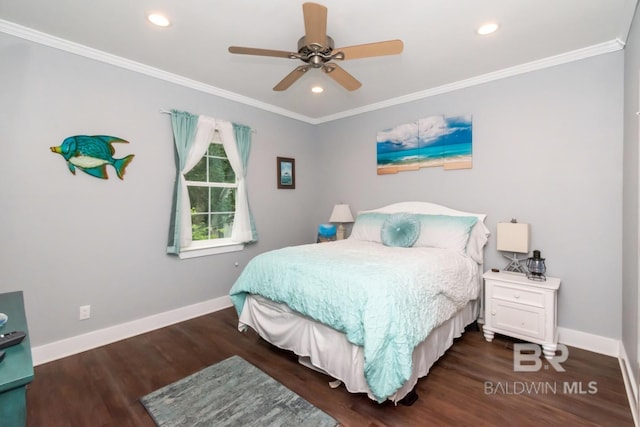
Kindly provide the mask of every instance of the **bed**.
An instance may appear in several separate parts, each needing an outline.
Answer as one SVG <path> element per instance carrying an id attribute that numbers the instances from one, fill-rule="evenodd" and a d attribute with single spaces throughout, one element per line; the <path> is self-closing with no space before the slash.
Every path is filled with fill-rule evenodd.
<path id="1" fill-rule="evenodd" d="M 460 211 L 427 202 L 404 202 L 358 213 L 350 237 L 339 241 L 288 247 L 260 254 L 249 262 L 229 292 L 239 316 L 239 330 L 253 329 L 265 340 L 278 347 L 294 352 L 304 365 L 325 373 L 343 383 L 349 392 L 362 393 L 379 402 L 390 400 L 396 403 L 410 396 L 418 379 L 427 375 L 431 367 L 478 316 L 481 312 L 483 249 L 490 233 L 484 224 L 485 215 Z"/>

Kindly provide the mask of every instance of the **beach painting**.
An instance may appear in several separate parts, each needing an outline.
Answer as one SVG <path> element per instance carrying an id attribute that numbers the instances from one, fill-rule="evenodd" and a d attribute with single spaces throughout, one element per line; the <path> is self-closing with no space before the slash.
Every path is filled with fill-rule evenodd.
<path id="1" fill-rule="evenodd" d="M 393 174 L 403 171 L 409 171 L 429 167 L 442 167 L 446 170 L 463 169 L 472 169 L 472 120 L 471 115 L 467 115 L 447 117 L 443 115 L 437 115 L 424 118 L 411 123 L 399 125 L 391 129 L 378 132 L 377 139 L 377 175 Z"/>

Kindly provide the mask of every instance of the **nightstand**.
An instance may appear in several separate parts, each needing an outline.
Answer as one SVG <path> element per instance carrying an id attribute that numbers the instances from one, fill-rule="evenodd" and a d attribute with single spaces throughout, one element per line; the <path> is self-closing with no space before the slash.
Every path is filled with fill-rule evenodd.
<path id="1" fill-rule="evenodd" d="M 557 293 L 561 282 L 559 278 L 547 277 L 545 281 L 529 280 L 524 274 L 507 272 L 498 272 L 488 271 L 483 275 L 485 283 L 485 323 L 483 329 L 485 339 L 491 343 L 495 333 L 509 336 L 542 345 L 545 357 L 549 359 L 555 356 L 558 341 L 557 326 Z"/>

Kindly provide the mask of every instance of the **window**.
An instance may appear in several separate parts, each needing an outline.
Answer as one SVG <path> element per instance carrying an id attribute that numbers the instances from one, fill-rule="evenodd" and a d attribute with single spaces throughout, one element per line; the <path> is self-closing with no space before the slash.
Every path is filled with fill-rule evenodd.
<path id="1" fill-rule="evenodd" d="M 176 177 L 167 248 L 167 253 L 178 255 L 181 259 L 241 250 L 246 245 L 257 241 L 257 234 L 249 206 L 246 177 L 251 141 L 251 128 L 223 120 L 172 110 L 171 114 L 176 156 Z"/>
<path id="2" fill-rule="evenodd" d="M 189 196 L 192 227 L 192 238 L 194 246 L 198 246 L 215 244 L 217 239 L 220 244 L 223 239 L 230 239 L 232 231 L 236 207 L 236 196 L 238 186 L 236 176 L 228 159 L 217 131 L 213 140 L 209 145 L 206 153 L 192 170 L 185 174 L 185 178 Z"/>

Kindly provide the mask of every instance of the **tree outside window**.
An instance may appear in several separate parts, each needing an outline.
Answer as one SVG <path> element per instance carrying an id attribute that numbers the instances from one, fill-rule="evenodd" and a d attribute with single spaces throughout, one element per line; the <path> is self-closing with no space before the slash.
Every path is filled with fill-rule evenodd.
<path id="1" fill-rule="evenodd" d="M 210 144 L 206 153 L 195 167 L 185 175 L 191 207 L 192 233 L 192 241 L 203 241 L 230 238 L 232 230 L 236 206 L 236 195 L 238 186 L 235 174 L 228 159 L 223 146 L 216 131 L 214 139 Z"/>

